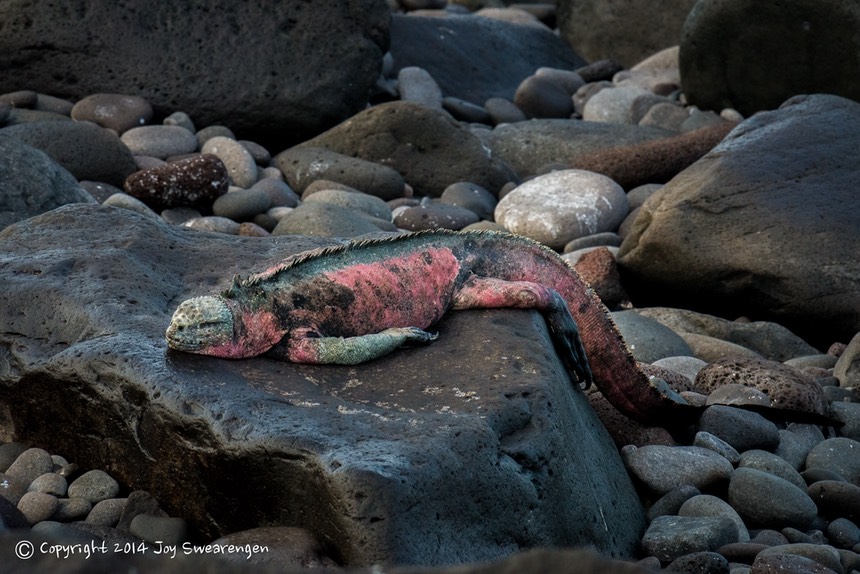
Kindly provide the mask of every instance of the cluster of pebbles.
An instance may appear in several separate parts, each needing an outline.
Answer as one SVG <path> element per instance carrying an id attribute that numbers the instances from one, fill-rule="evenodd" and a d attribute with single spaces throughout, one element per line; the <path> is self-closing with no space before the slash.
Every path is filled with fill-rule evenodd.
<path id="1" fill-rule="evenodd" d="M 860 411 L 846 407 L 839 410 L 842 428 L 819 422 L 775 422 L 755 411 L 714 404 L 699 419 L 694 437 L 681 446 L 658 440 L 654 444 L 622 445 L 622 457 L 640 489 L 650 522 L 641 543 L 642 567 L 677 572 L 752 574 L 807 572 L 847 574 L 860 568 Z M 157 119 L 149 102 L 135 95 L 95 94 L 74 102 L 25 91 L 0 96 L 0 121 L 8 125 L 47 120 L 90 122 L 113 131 L 132 154 L 137 168 L 119 188 L 104 182 L 81 181 L 97 201 L 195 229 L 254 237 L 305 232 L 289 215 L 302 205 L 317 203 L 338 208 L 325 212 L 325 217 L 348 217 L 342 228 L 352 228 L 355 219 L 370 223 L 378 230 L 501 228 L 494 220 L 499 200 L 517 188 L 516 182 L 491 191 L 469 181 L 453 181 L 439 199 L 413 197 L 412 189 L 395 171 L 339 157 L 346 181 L 374 180 L 376 185 L 361 190 L 337 181 L 309 178 L 307 169 L 286 170 L 290 161 L 278 161 L 259 143 L 238 139 L 227 126 L 197 127 L 182 110 Z M 676 134 L 743 119 L 736 111 L 706 112 L 684 105 L 677 71 L 677 51 L 668 50 L 627 71 L 607 60 L 575 71 L 541 68 L 522 82 L 512 102 L 497 97 L 479 105 L 444 96 L 430 74 L 419 68 L 404 68 L 395 74 L 389 57 L 379 82 L 377 100 L 402 99 L 444 111 L 479 130 L 532 118 L 568 118 L 659 127 Z M 15 443 L 0 445 L 0 515 L 6 528 L 28 527 L 46 534 L 179 543 L 188 537 L 184 520 L 167 516 L 149 494 L 135 491 L 121 498 L 122 486 L 98 469 L 83 473 L 59 456 Z M 839 351 L 809 360 L 817 371 L 815 396 L 828 396 L 829 405 L 856 405 L 856 392 L 843 388 L 826 394 L 827 387 L 840 388 L 833 374 Z M 616 231 L 629 212 L 655 187 L 627 192 L 623 213 L 613 215 L 610 231 Z M 572 250 L 592 244 L 619 245 L 620 236 L 609 232 L 558 249 Z M 293 148 L 291 158 L 302 155 Z"/>
<path id="2" fill-rule="evenodd" d="M 0 445 L 0 524 L 10 529 L 31 528 L 33 532 L 49 538 L 71 539 L 84 541 L 101 540 L 124 543 L 138 541 L 154 542 L 161 541 L 165 544 L 180 544 L 188 539 L 188 529 L 185 519 L 170 517 L 161 509 L 156 499 L 144 491 L 133 491 L 121 497 L 123 490 L 117 481 L 103 470 L 91 470 L 84 472 L 76 463 L 70 463 L 60 455 L 52 455 L 40 448 L 29 448 L 21 443 L 11 442 Z"/>

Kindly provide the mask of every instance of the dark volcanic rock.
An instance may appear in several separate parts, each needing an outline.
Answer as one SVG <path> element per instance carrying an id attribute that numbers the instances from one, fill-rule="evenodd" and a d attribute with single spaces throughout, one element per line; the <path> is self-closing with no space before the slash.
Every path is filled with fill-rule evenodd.
<path id="1" fill-rule="evenodd" d="M 853 187 L 860 174 L 860 144 L 855 127 L 860 121 L 860 104 L 828 94 L 793 98 L 776 111 L 760 113 L 740 124 L 714 149 L 650 197 L 642 207 L 621 248 L 618 259 L 626 287 L 637 306 L 667 304 L 733 317 L 743 316 L 774 321 L 825 347 L 835 340 L 847 340 L 860 330 L 860 262 L 855 255 L 860 249 L 860 201 Z"/>
<path id="2" fill-rule="evenodd" d="M 224 0 L 215 0 L 199 4 L 179 4 L 168 1 L 147 2 L 139 0 L 124 2 L 78 0 L 60 3 L 40 0 L 6 4 L 0 16 L 0 67 L 5 71 L 0 80 L 0 94 L 22 87 L 75 100 L 94 93 L 107 92 L 134 94 L 149 100 L 158 115 L 186 111 L 198 125 L 224 123 L 248 139 L 296 139 L 317 133 L 362 109 L 381 68 L 381 60 L 388 43 L 389 8 L 382 0 L 318 0 L 312 3 L 301 0 L 246 5 Z"/>
<path id="3" fill-rule="evenodd" d="M 99 181 L 116 186 L 121 186 L 126 177 L 138 169 L 131 152 L 113 132 L 90 122 L 62 122 L 48 121 L 19 124 L 2 129 L 0 132 L 10 135 L 29 145 L 41 150 L 66 169 L 79 180 Z"/>
<path id="4" fill-rule="evenodd" d="M 0 233 L 0 324 L 0 403 L 13 419 L 15 437 L 65 454 L 85 467 L 104 468 L 126 488 L 150 491 L 170 515 L 187 518 L 193 534 L 212 537 L 265 524 L 304 527 L 333 549 L 335 558 L 343 564 L 437 564 L 490 559 L 533 546 L 588 545 L 607 553 L 631 555 L 644 525 L 642 508 L 614 447 L 583 395 L 570 381 L 554 351 L 543 320 L 536 312 L 511 310 L 454 312 L 439 323 L 440 340 L 428 346 L 406 349 L 358 367 L 296 365 L 266 358 L 231 361 L 167 351 L 163 333 L 175 306 L 187 297 L 222 290 L 235 274 L 262 269 L 282 257 L 332 241 L 293 237 L 251 238 L 229 237 L 177 228 L 126 211 L 99 206 L 69 206 L 17 224 Z"/>
<path id="5" fill-rule="evenodd" d="M 342 154 L 358 157 L 388 166 L 400 173 L 417 195 L 440 196 L 450 184 L 460 181 L 469 181 L 482 186 L 494 194 L 506 183 L 515 180 L 516 176 L 506 164 L 493 156 L 478 139 L 445 112 L 409 102 L 389 102 L 364 111 L 302 145 L 323 147 Z"/>
<path id="6" fill-rule="evenodd" d="M 428 71 L 442 90 L 444 96 L 454 97 L 480 105 L 493 96 L 512 100 L 520 82 L 542 67 L 558 68 L 572 70 L 584 65 L 585 61 L 572 51 L 567 45 L 548 29 L 538 26 L 525 26 L 489 18 L 468 15 L 442 17 L 393 14 L 391 24 L 391 51 L 396 72 L 405 67 L 416 66 Z"/>
<path id="7" fill-rule="evenodd" d="M 676 45 L 688 13 L 696 0 L 665 0 L 657 4 L 649 0 L 558 0 L 558 25 L 561 36 L 589 61 L 611 59 L 630 67 L 658 51 Z"/>
<path id="8" fill-rule="evenodd" d="M 0 230 L 8 225 L 69 203 L 95 203 L 94 198 L 80 187 L 74 177 L 65 169 L 52 160 L 43 152 L 21 142 L 16 138 L 0 135 Z"/>
<path id="9" fill-rule="evenodd" d="M 788 0 L 778 3 L 753 0 L 700 0 L 695 5 L 684 25 L 679 54 L 680 70 L 684 92 L 690 102 L 704 109 L 718 110 L 731 106 L 747 117 L 758 111 L 775 108 L 793 95 L 820 93 L 836 94 L 860 101 L 860 37 L 856 34 L 860 23 L 860 4 L 852 0 Z"/>

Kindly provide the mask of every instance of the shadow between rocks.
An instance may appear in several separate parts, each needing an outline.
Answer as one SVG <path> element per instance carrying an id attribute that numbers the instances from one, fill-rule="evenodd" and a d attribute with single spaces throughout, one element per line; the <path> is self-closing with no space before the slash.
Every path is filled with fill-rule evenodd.
<path id="1" fill-rule="evenodd" d="M 299 251 L 335 241 L 296 237 L 240 238 L 171 227 L 118 208 L 72 204 L 8 227 L 0 237 L 0 405 L 13 424 L 16 439 L 66 455 L 85 467 L 104 469 L 130 488 L 149 490 L 172 515 L 185 517 L 200 541 L 255 526 L 284 525 L 308 528 L 326 542 L 343 565 L 392 564 L 442 565 L 491 559 L 536 546 L 588 546 L 614 556 L 631 556 L 645 523 L 641 506 L 614 446 L 580 390 L 573 387 L 554 352 L 541 316 L 534 312 L 506 310 L 451 313 L 438 325 L 440 340 L 426 347 L 403 349 L 377 361 L 354 367 L 295 365 L 265 358 L 231 361 L 167 351 L 163 333 L 174 307 L 184 298 L 223 289 L 235 273 L 243 274 Z"/>

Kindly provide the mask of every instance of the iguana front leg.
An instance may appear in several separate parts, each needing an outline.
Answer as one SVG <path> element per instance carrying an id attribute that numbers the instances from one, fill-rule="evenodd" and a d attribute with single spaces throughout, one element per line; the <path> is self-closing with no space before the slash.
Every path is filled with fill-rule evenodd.
<path id="1" fill-rule="evenodd" d="M 437 336 L 416 327 L 388 328 L 378 333 L 344 338 L 340 337 L 315 337 L 308 335 L 291 336 L 285 343 L 274 348 L 270 353 L 276 356 L 285 356 L 288 360 L 298 363 L 356 365 L 386 355 L 407 342 L 426 343 L 436 340 Z"/>
<path id="2" fill-rule="evenodd" d="M 541 311 L 546 319 L 557 351 L 566 367 L 575 377 L 578 382 L 582 382 L 588 387 L 593 381 L 592 373 L 579 334 L 577 326 L 564 299 L 556 290 L 537 283 L 522 281 L 508 281 L 486 277 L 472 276 L 455 292 L 452 309 L 487 308 L 529 308 Z"/>

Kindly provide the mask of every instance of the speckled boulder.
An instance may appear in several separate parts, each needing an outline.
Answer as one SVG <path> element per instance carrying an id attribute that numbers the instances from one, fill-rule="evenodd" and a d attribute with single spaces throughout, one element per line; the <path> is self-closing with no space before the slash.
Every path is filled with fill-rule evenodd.
<path id="1" fill-rule="evenodd" d="M 729 106 L 748 116 L 758 111 L 776 108 L 790 97 L 800 94 L 830 93 L 860 101 L 860 37 L 856 34 L 860 24 L 860 4 L 853 0 L 786 0 L 778 3 L 755 0 L 698 0 L 689 15 L 680 40 L 680 69 L 684 92 L 690 103 L 705 109 L 719 110 Z"/>
<path id="2" fill-rule="evenodd" d="M 0 93 L 26 88 L 75 100 L 97 92 L 133 93 L 147 99 L 160 117 L 182 109 L 200 126 L 223 123 L 247 139 L 300 140 L 319 132 L 364 108 L 370 90 L 380 74 L 382 56 L 388 45 L 390 10 L 382 0 L 296 0 L 248 4 L 219 0 L 181 5 L 167 0 L 118 2 L 103 0 L 81 0 L 59 3 L 45 0 L 6 4 L 0 15 L 0 66 L 5 72 L 0 79 Z"/>
<path id="3" fill-rule="evenodd" d="M 626 195 L 621 187 L 606 176 L 582 170 L 562 170 L 534 178 L 519 186 L 503 197 L 495 209 L 495 221 L 514 233 L 529 237 L 556 249 L 560 249 L 573 239 L 601 232 L 614 231 L 627 215 L 628 207 Z"/>
<path id="4" fill-rule="evenodd" d="M 769 399 L 771 408 L 790 412 L 803 413 L 825 417 L 829 415 L 828 404 L 820 387 L 816 382 L 799 370 L 778 362 L 752 358 L 725 358 L 716 361 L 704 367 L 696 376 L 695 384 L 698 391 L 706 395 L 725 384 L 741 384 L 764 392 Z"/>
<path id="5" fill-rule="evenodd" d="M 229 177 L 227 170 L 222 161 L 213 155 L 204 154 L 133 173 L 125 182 L 124 187 L 126 192 L 152 206 L 163 208 L 211 203 L 214 199 L 226 193 L 228 189 Z"/>

